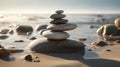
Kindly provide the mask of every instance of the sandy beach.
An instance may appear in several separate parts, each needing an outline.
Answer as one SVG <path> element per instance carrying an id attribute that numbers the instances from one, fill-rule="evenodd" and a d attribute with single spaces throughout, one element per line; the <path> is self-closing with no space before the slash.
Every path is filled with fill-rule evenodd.
<path id="1" fill-rule="evenodd" d="M 112 46 L 98 47 L 94 50 L 90 51 L 88 51 L 89 47 L 86 47 L 85 51 L 85 55 L 83 56 L 82 57 L 80 53 L 36 53 L 32 52 L 31 55 L 32 53 L 33 58 L 37 56 L 40 61 L 41 62 L 33 62 L 25 61 L 24 59 L 24 55 L 28 54 L 27 53 L 27 52 L 18 53 L 14 53 L 10 55 L 10 58 L 5 60 L 6 59 L 0 59 L 0 65 L 3 67 L 34 67 L 32 66 L 37 67 L 120 67 L 120 55 L 119 53 L 120 47 L 119 45 L 116 45 Z M 106 51 L 109 50 L 111 51 Z"/>
<path id="2" fill-rule="evenodd" d="M 91 21 L 93 22 L 77 22 L 78 20 L 74 21 L 75 19 L 71 16 L 73 16 L 77 18 L 81 18 L 82 16 L 77 17 L 75 16 L 77 15 L 68 15 L 72 17 L 67 17 L 69 18 L 73 18 L 69 20 L 71 20 L 75 22 L 71 22 L 69 23 L 74 23 L 78 25 L 78 26 L 76 29 L 69 32 L 68 33 L 70 34 L 70 38 L 67 39 L 72 39 L 76 41 L 80 40 L 81 37 L 81 40 L 85 40 L 84 39 L 87 41 L 81 41 L 84 43 L 86 47 L 85 48 L 85 52 L 84 56 L 80 55 L 82 54 L 78 52 L 79 53 L 72 52 L 74 53 L 41 53 L 29 52 L 29 51 L 25 49 L 33 40 L 30 40 L 30 38 L 37 39 L 44 37 L 42 36 L 41 36 L 35 28 L 37 27 L 35 26 L 41 25 L 48 24 L 48 23 L 50 19 L 40 19 L 36 21 L 27 20 L 30 17 L 28 16 L 20 16 L 19 18 L 24 17 L 23 20 L 18 21 L 16 18 L 17 21 L 11 21 L 11 23 L 4 23 L 4 25 L 2 23 L 1 25 L 3 29 L 7 27 L 7 28 L 8 29 L 12 29 L 14 33 L 12 34 L 4 34 L 4 37 L 3 34 L 0 34 L 1 35 L 0 44 L 6 48 L 13 47 L 11 48 L 21 49 L 25 51 L 16 52 L 14 51 L 10 53 L 9 57 L 5 58 L 1 58 L 0 61 L 0 66 L 3 67 L 120 67 L 120 53 L 119 55 L 120 47 L 120 43 L 114 43 L 114 45 L 110 45 L 102 47 L 99 47 L 91 45 L 91 43 L 99 39 L 96 35 L 96 31 L 98 27 L 102 25 L 103 24 L 98 23 Z M 16 31 L 15 30 L 15 25 L 19 24 L 22 25 L 26 25 L 26 23 L 29 23 L 30 26 L 33 27 L 33 34 L 31 35 L 18 35 Z M 25 56 L 26 55 L 30 55 L 28 54 L 32 55 L 32 57 L 33 61 L 28 61 L 24 60 Z M 48 15 L 44 15 L 48 17 L 44 17 L 46 18 L 49 18 Z M 4 39 L 2 39 L 6 36 L 9 36 Z M 46 22 L 40 22 L 44 20 Z M 92 26 L 95 28 L 90 28 Z M 18 18 L 18 16 L 14 16 L 16 17 Z M 4 17 L 7 19 L 9 18 Z M 37 61 L 34 60 L 38 59 L 37 60 Z M 86 15 L 85 16 L 88 18 Z M 12 19 L 14 18 L 13 16 Z M 9 19 L 8 22 L 10 21 Z M 84 15 L 83 16 L 85 18 Z M 92 16 L 91 14 L 90 16 Z M 27 17 L 27 19 L 25 18 Z M 93 17 L 94 19 L 94 16 Z M 11 20 L 11 17 L 10 18 Z"/>

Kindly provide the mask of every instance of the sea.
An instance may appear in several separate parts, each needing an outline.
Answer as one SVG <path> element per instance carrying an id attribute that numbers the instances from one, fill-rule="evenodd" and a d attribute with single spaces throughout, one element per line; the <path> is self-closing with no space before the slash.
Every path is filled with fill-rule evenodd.
<path id="1" fill-rule="evenodd" d="M 0 39 L 0 43 L 2 46 L 9 47 L 13 47 L 24 48 L 28 46 L 26 45 L 30 45 L 28 44 L 34 40 L 29 40 L 29 38 L 34 37 L 38 38 L 42 38 L 43 36 L 40 35 L 39 32 L 36 31 L 36 27 L 40 25 L 47 25 L 45 24 L 49 25 L 51 20 L 53 20 L 49 17 L 53 14 L 3 14 L 5 15 L 0 15 L 0 27 L 1 31 L 3 29 L 10 29 L 14 31 L 14 34 L 10 35 L 11 34 L 0 34 L 0 36 L 3 36 L 4 35 L 9 37 L 5 39 Z M 67 31 L 66 32 L 70 34 L 70 37 L 67 39 L 71 39 L 79 41 L 80 38 L 84 38 L 88 39 L 85 41 L 81 41 L 86 45 L 91 45 L 91 43 L 97 40 L 101 40 L 97 34 L 96 33 L 97 29 L 101 26 L 105 24 L 114 24 L 114 20 L 117 18 L 120 18 L 120 14 L 64 14 L 66 15 L 65 19 L 69 20 L 68 23 L 72 23 L 77 24 L 77 28 L 73 30 Z M 34 30 L 32 34 L 33 35 L 17 35 L 15 30 L 15 26 L 18 25 L 28 25 L 32 26 Z M 25 42 L 14 42 L 17 40 L 22 40 Z"/>

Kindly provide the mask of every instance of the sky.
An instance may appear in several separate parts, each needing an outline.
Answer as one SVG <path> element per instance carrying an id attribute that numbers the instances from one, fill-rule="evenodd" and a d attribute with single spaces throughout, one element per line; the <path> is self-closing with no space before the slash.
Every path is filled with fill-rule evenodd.
<path id="1" fill-rule="evenodd" d="M 0 13 L 52 13 L 57 10 L 64 10 L 66 14 L 67 13 L 119 13 L 120 15 L 120 0 L 0 0 Z"/>

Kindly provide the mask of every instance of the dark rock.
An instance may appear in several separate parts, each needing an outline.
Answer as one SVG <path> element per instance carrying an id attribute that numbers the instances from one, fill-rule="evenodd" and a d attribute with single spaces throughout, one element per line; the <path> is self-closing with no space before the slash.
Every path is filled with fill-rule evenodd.
<path id="1" fill-rule="evenodd" d="M 72 52 L 79 52 L 83 55 L 84 55 L 85 47 L 84 49 L 85 45 L 81 42 L 80 42 L 72 40 L 67 39 L 65 40 L 48 40 L 47 38 L 43 38 L 41 39 L 37 39 L 33 41 L 29 44 L 27 48 L 31 50 L 32 51 L 39 52 L 37 53 L 44 52 L 48 52 L 49 53 L 54 52 L 52 53 L 57 52 L 61 53 Z"/>
<path id="2" fill-rule="evenodd" d="M 0 32 L 0 34 L 7 34 L 9 30 L 10 29 L 1 29 Z"/>
<path id="3" fill-rule="evenodd" d="M 16 42 L 25 42 L 22 40 L 15 40 L 17 41 L 13 41 Z"/>
<path id="4" fill-rule="evenodd" d="M 40 25 L 36 27 L 36 31 L 39 31 L 43 29 L 46 29 L 48 25 Z"/>
<path id="5" fill-rule="evenodd" d="M 59 14 L 63 13 L 65 11 L 61 10 L 57 10 L 56 13 Z"/>
<path id="6" fill-rule="evenodd" d="M 84 38 L 79 38 L 79 41 L 86 41 L 88 39 Z"/>
<path id="7" fill-rule="evenodd" d="M 24 60 L 32 62 L 32 60 L 33 60 L 31 55 L 26 55 L 24 59 Z"/>
<path id="8" fill-rule="evenodd" d="M 108 49 L 105 51 L 112 52 L 110 51 L 112 50 Z"/>
<path id="9" fill-rule="evenodd" d="M 97 41 L 92 42 L 92 45 L 99 46 L 99 47 L 103 47 L 109 44 L 105 43 L 107 42 L 97 40 Z"/>
<path id="10" fill-rule="evenodd" d="M 18 35 L 27 35 L 28 32 L 33 32 L 33 30 L 32 26 L 28 25 L 19 25 L 16 27 L 16 31 Z"/>
<path id="11" fill-rule="evenodd" d="M 65 24 L 69 21 L 66 19 L 55 19 L 50 22 L 52 24 Z"/>
<path id="12" fill-rule="evenodd" d="M 38 38 L 35 37 L 31 37 L 30 40 L 34 40 Z"/>
<path id="13" fill-rule="evenodd" d="M 4 35 L 0 35 L 0 39 L 5 39 L 9 37 L 10 36 Z"/>
<path id="14" fill-rule="evenodd" d="M 52 19 L 60 19 L 66 17 L 66 15 L 62 14 L 54 14 L 49 17 Z"/>
<path id="15" fill-rule="evenodd" d="M 88 49 L 88 51 L 92 51 L 92 49 Z"/>
<path id="16" fill-rule="evenodd" d="M 0 48 L 0 58 L 7 57 L 10 55 L 9 51 L 3 48 Z"/>
<path id="17" fill-rule="evenodd" d="M 0 47 L 0 48 L 4 48 L 1 44 Z"/>

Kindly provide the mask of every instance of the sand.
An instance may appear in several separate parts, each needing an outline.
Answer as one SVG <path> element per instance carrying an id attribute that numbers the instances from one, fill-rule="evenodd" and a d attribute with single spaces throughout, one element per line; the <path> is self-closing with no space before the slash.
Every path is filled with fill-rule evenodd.
<path id="1" fill-rule="evenodd" d="M 120 67 L 120 55 L 119 50 L 120 52 L 120 47 L 119 44 L 112 46 L 99 47 L 95 47 L 95 49 L 93 49 L 90 51 L 88 50 L 92 47 L 87 46 L 86 48 L 85 55 L 83 56 L 80 55 L 80 53 L 35 53 L 33 52 L 31 53 L 34 59 L 35 56 L 39 57 L 38 60 L 39 58 L 40 62 L 32 62 L 26 61 L 23 59 L 24 55 L 26 55 L 28 52 L 16 53 L 11 54 L 10 57 L 11 59 L 10 60 L 0 59 L 0 67 Z"/>

